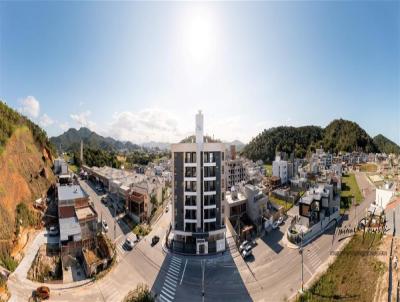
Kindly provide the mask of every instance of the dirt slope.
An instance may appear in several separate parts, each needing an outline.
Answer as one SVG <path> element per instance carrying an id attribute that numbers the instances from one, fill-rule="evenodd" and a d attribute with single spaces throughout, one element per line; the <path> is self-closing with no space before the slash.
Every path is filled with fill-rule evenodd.
<path id="1" fill-rule="evenodd" d="M 16 129 L 8 141 L 3 151 L 0 156 L 0 243 L 5 244 L 14 239 L 15 225 L 15 206 L 21 202 L 25 202 L 31 207 L 34 200 L 46 193 L 49 187 L 56 180 L 51 169 L 52 163 L 51 155 L 47 150 L 40 147 L 36 144 L 30 130 L 27 127 L 23 126 Z"/>

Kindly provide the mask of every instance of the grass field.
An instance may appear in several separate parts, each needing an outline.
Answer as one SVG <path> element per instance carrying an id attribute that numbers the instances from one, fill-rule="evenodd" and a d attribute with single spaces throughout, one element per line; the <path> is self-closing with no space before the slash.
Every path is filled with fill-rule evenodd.
<path id="1" fill-rule="evenodd" d="M 342 182 L 341 203 L 341 209 L 347 209 L 351 207 L 352 203 L 352 199 L 354 198 L 356 204 L 360 204 L 362 200 L 362 196 L 356 180 L 355 175 L 351 173 L 352 174 L 345 174 L 342 178 Z"/>
<path id="2" fill-rule="evenodd" d="M 361 165 L 360 170 L 362 172 L 377 172 L 377 165 L 376 165 L 372 163 L 366 163 Z"/>
<path id="3" fill-rule="evenodd" d="M 284 200 L 279 199 L 271 195 L 269 197 L 270 201 L 274 202 L 276 204 L 284 207 L 285 211 L 287 211 L 294 206 L 293 205 L 291 202 L 287 202 Z"/>
<path id="4" fill-rule="evenodd" d="M 268 164 L 265 164 L 264 167 L 266 172 L 266 176 L 272 176 L 272 165 Z"/>
<path id="5" fill-rule="evenodd" d="M 364 239 L 362 234 L 355 235 L 341 253 L 340 252 L 335 261 L 328 269 L 326 273 L 301 296 L 297 300 L 298 302 L 313 301 L 357 301 L 362 302 L 373 301 L 375 291 L 378 278 L 385 270 L 385 264 L 377 259 L 373 252 L 378 251 L 382 236 L 381 234 L 367 233 Z M 372 252 L 368 256 L 367 252 Z"/>

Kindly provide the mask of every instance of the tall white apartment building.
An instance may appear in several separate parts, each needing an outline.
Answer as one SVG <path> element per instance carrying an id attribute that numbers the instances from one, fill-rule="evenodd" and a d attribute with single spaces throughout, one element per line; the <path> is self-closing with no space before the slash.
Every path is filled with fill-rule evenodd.
<path id="1" fill-rule="evenodd" d="M 173 165 L 173 198 L 172 208 L 173 212 L 171 225 L 172 241 L 171 246 L 173 250 L 186 253 L 199 254 L 204 254 L 220 252 L 225 250 L 224 202 L 225 198 L 225 145 L 221 143 L 204 142 L 203 117 L 201 110 L 196 116 L 195 142 L 172 144 L 171 148 Z"/>
<path id="2" fill-rule="evenodd" d="M 286 184 L 288 181 L 288 162 L 283 160 L 282 160 L 280 156 L 276 156 L 275 161 L 273 161 L 272 169 L 273 175 L 280 178 L 282 184 Z"/>

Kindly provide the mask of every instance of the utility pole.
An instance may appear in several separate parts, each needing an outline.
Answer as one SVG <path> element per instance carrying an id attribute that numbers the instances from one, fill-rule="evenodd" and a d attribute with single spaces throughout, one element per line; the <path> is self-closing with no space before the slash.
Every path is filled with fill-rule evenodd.
<path id="1" fill-rule="evenodd" d="M 303 265 L 304 267 L 303 250 L 303 237 L 304 235 L 302 230 L 301 233 L 301 243 L 300 247 L 299 252 L 301 255 L 301 293 L 305 292 L 304 291 L 304 272 Z"/>
<path id="2" fill-rule="evenodd" d="M 204 274 L 205 268 L 204 261 L 206 260 L 202 260 L 201 264 L 202 262 L 202 301 L 204 302 L 205 295 L 204 284 Z"/>

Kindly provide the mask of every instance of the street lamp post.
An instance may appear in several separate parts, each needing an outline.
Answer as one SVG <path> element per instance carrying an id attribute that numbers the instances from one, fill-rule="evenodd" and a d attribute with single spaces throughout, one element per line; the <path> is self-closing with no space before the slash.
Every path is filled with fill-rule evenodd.
<path id="1" fill-rule="evenodd" d="M 304 291 L 304 266 L 303 249 L 303 237 L 304 235 L 302 230 L 301 233 L 301 243 L 300 247 L 299 252 L 301 255 L 301 293 L 305 292 Z"/>

